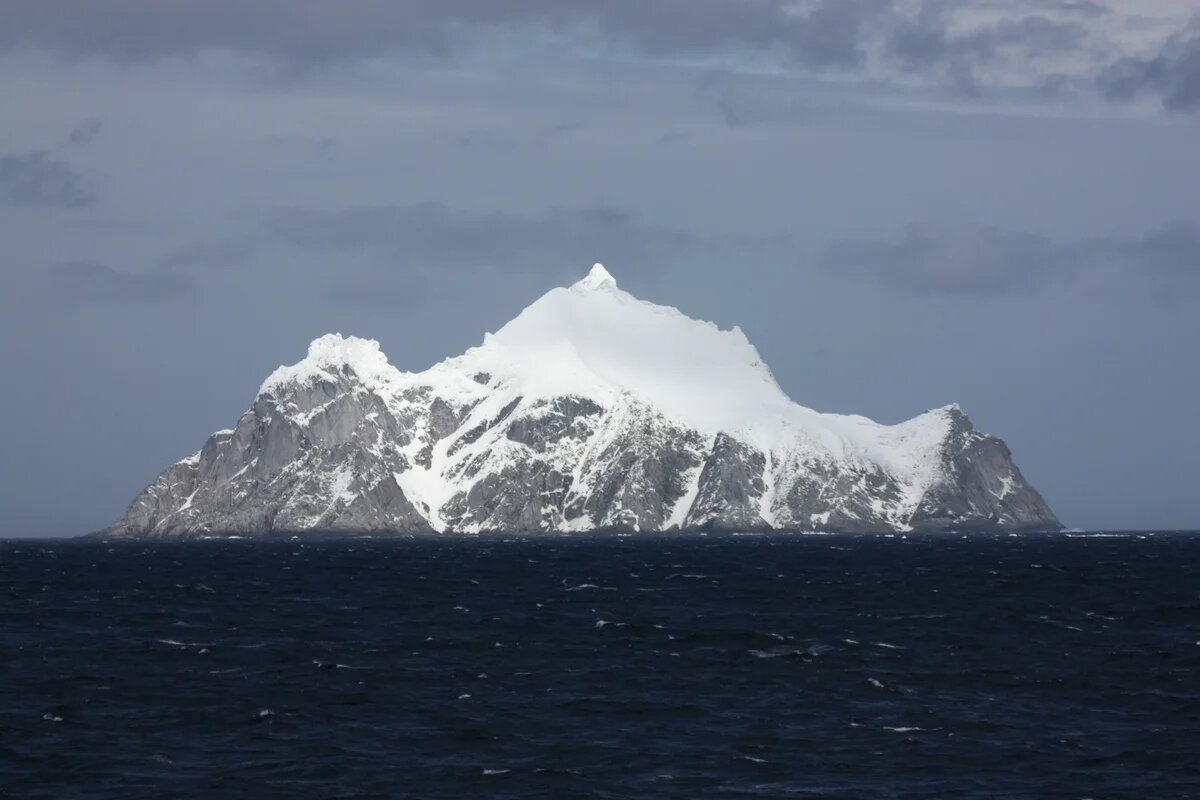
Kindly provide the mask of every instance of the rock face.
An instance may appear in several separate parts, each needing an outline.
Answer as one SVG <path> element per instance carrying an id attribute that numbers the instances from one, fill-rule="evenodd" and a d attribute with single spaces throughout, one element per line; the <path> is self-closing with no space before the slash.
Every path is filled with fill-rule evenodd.
<path id="1" fill-rule="evenodd" d="M 234 429 L 214 433 L 198 452 L 166 469 L 104 533 L 116 536 L 171 536 L 210 533 L 262 534 L 314 530 L 413 533 L 502 531 L 675 530 L 1040 530 L 1061 528 L 1051 509 L 1021 475 L 1002 440 L 979 434 L 957 405 L 937 409 L 890 427 L 859 417 L 817 413 L 789 401 L 740 330 L 726 331 L 630 296 L 598 265 L 581 283 L 549 292 L 478 347 L 420 373 L 403 373 L 390 366 L 374 341 L 329 334 L 311 343 L 306 359 L 272 373 Z"/>

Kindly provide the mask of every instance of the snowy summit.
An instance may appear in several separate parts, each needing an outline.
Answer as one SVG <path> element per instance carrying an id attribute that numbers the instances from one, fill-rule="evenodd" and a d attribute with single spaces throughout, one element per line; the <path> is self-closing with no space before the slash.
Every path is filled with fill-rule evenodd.
<path id="1" fill-rule="evenodd" d="M 476 347 L 416 374 L 392 368 L 376 341 L 330 334 L 313 341 L 303 361 L 273 371 L 235 428 L 213 434 L 200 451 L 170 467 L 105 532 L 112 535 L 159 536 L 217 532 L 251 534 L 321 530 L 411 532 L 820 529 L 825 530 L 1058 529 L 1058 520 L 1016 467 L 1002 441 L 976 432 L 957 405 L 940 408 L 898 425 L 881 425 L 863 417 L 818 413 L 788 399 L 741 329 L 726 330 L 624 292 L 600 263 L 570 287 L 552 289 Z"/>
<path id="2" fill-rule="evenodd" d="M 617 285 L 615 279 L 600 263 L 595 263 L 587 276 L 577 283 L 572 287 L 582 290 L 617 290 Z"/>

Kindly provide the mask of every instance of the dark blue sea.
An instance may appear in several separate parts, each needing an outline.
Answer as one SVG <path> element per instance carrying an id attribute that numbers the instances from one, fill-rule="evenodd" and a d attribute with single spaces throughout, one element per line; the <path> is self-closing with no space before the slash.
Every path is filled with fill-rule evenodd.
<path id="1" fill-rule="evenodd" d="M 137 543 L 0 541 L 0 798 L 965 798 L 1200 798 L 1200 535 L 1161 534 L 901 535 L 388 539 Z"/>

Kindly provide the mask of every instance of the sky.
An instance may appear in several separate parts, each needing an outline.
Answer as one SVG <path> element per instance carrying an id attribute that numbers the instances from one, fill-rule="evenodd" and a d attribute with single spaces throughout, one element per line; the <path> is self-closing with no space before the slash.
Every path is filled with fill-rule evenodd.
<path id="1" fill-rule="evenodd" d="M 1087 528 L 1200 528 L 1200 424 L 1200 17 L 1193 0 L 426 0 L 204 0 L 7 0 L 0 5 L 0 429 L 0 536 L 69 536 L 102 528 L 166 466 L 198 449 L 210 431 L 232 426 L 272 368 L 301 359 L 310 340 L 331 330 L 377 339 L 395 366 L 416 371 L 476 344 L 548 289 L 576 281 L 598 260 L 633 294 L 747 332 L 787 393 L 808 407 L 894 422 L 957 401 L 981 430 L 999 435 L 1066 525 Z"/>

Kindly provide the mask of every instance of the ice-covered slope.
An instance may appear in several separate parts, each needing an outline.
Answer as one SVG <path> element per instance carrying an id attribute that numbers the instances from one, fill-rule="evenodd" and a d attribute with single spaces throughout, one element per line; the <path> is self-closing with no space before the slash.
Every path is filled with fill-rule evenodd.
<path id="1" fill-rule="evenodd" d="M 511 377 L 528 397 L 552 397 L 564 394 L 586 394 L 594 399 L 611 399 L 624 391 L 632 392 L 680 424 L 711 431 L 757 426 L 786 412 L 790 404 L 754 348 L 738 328 L 724 332 L 711 323 L 692 320 L 675 309 L 644 302 L 619 289 L 605 269 L 597 264 L 585 279 L 571 287 L 552 290 L 462 358 L 447 363 L 476 365 Z"/>
<path id="2" fill-rule="evenodd" d="M 397 531 L 751 529 L 902 530 L 940 528 L 1058 528 L 1054 515 L 1014 466 L 1002 441 L 976 433 L 962 411 L 951 405 L 891 427 L 861 417 L 816 413 L 789 400 L 740 329 L 727 331 L 625 293 L 603 267 L 597 264 L 582 281 L 547 293 L 481 344 L 422 373 L 403 373 L 390 366 L 376 342 L 333 334 L 314 340 L 304 361 L 272 372 L 236 428 L 212 435 L 201 451 L 173 466 L 139 496 L 108 533 L 133 535 L 320 530 Z"/>

